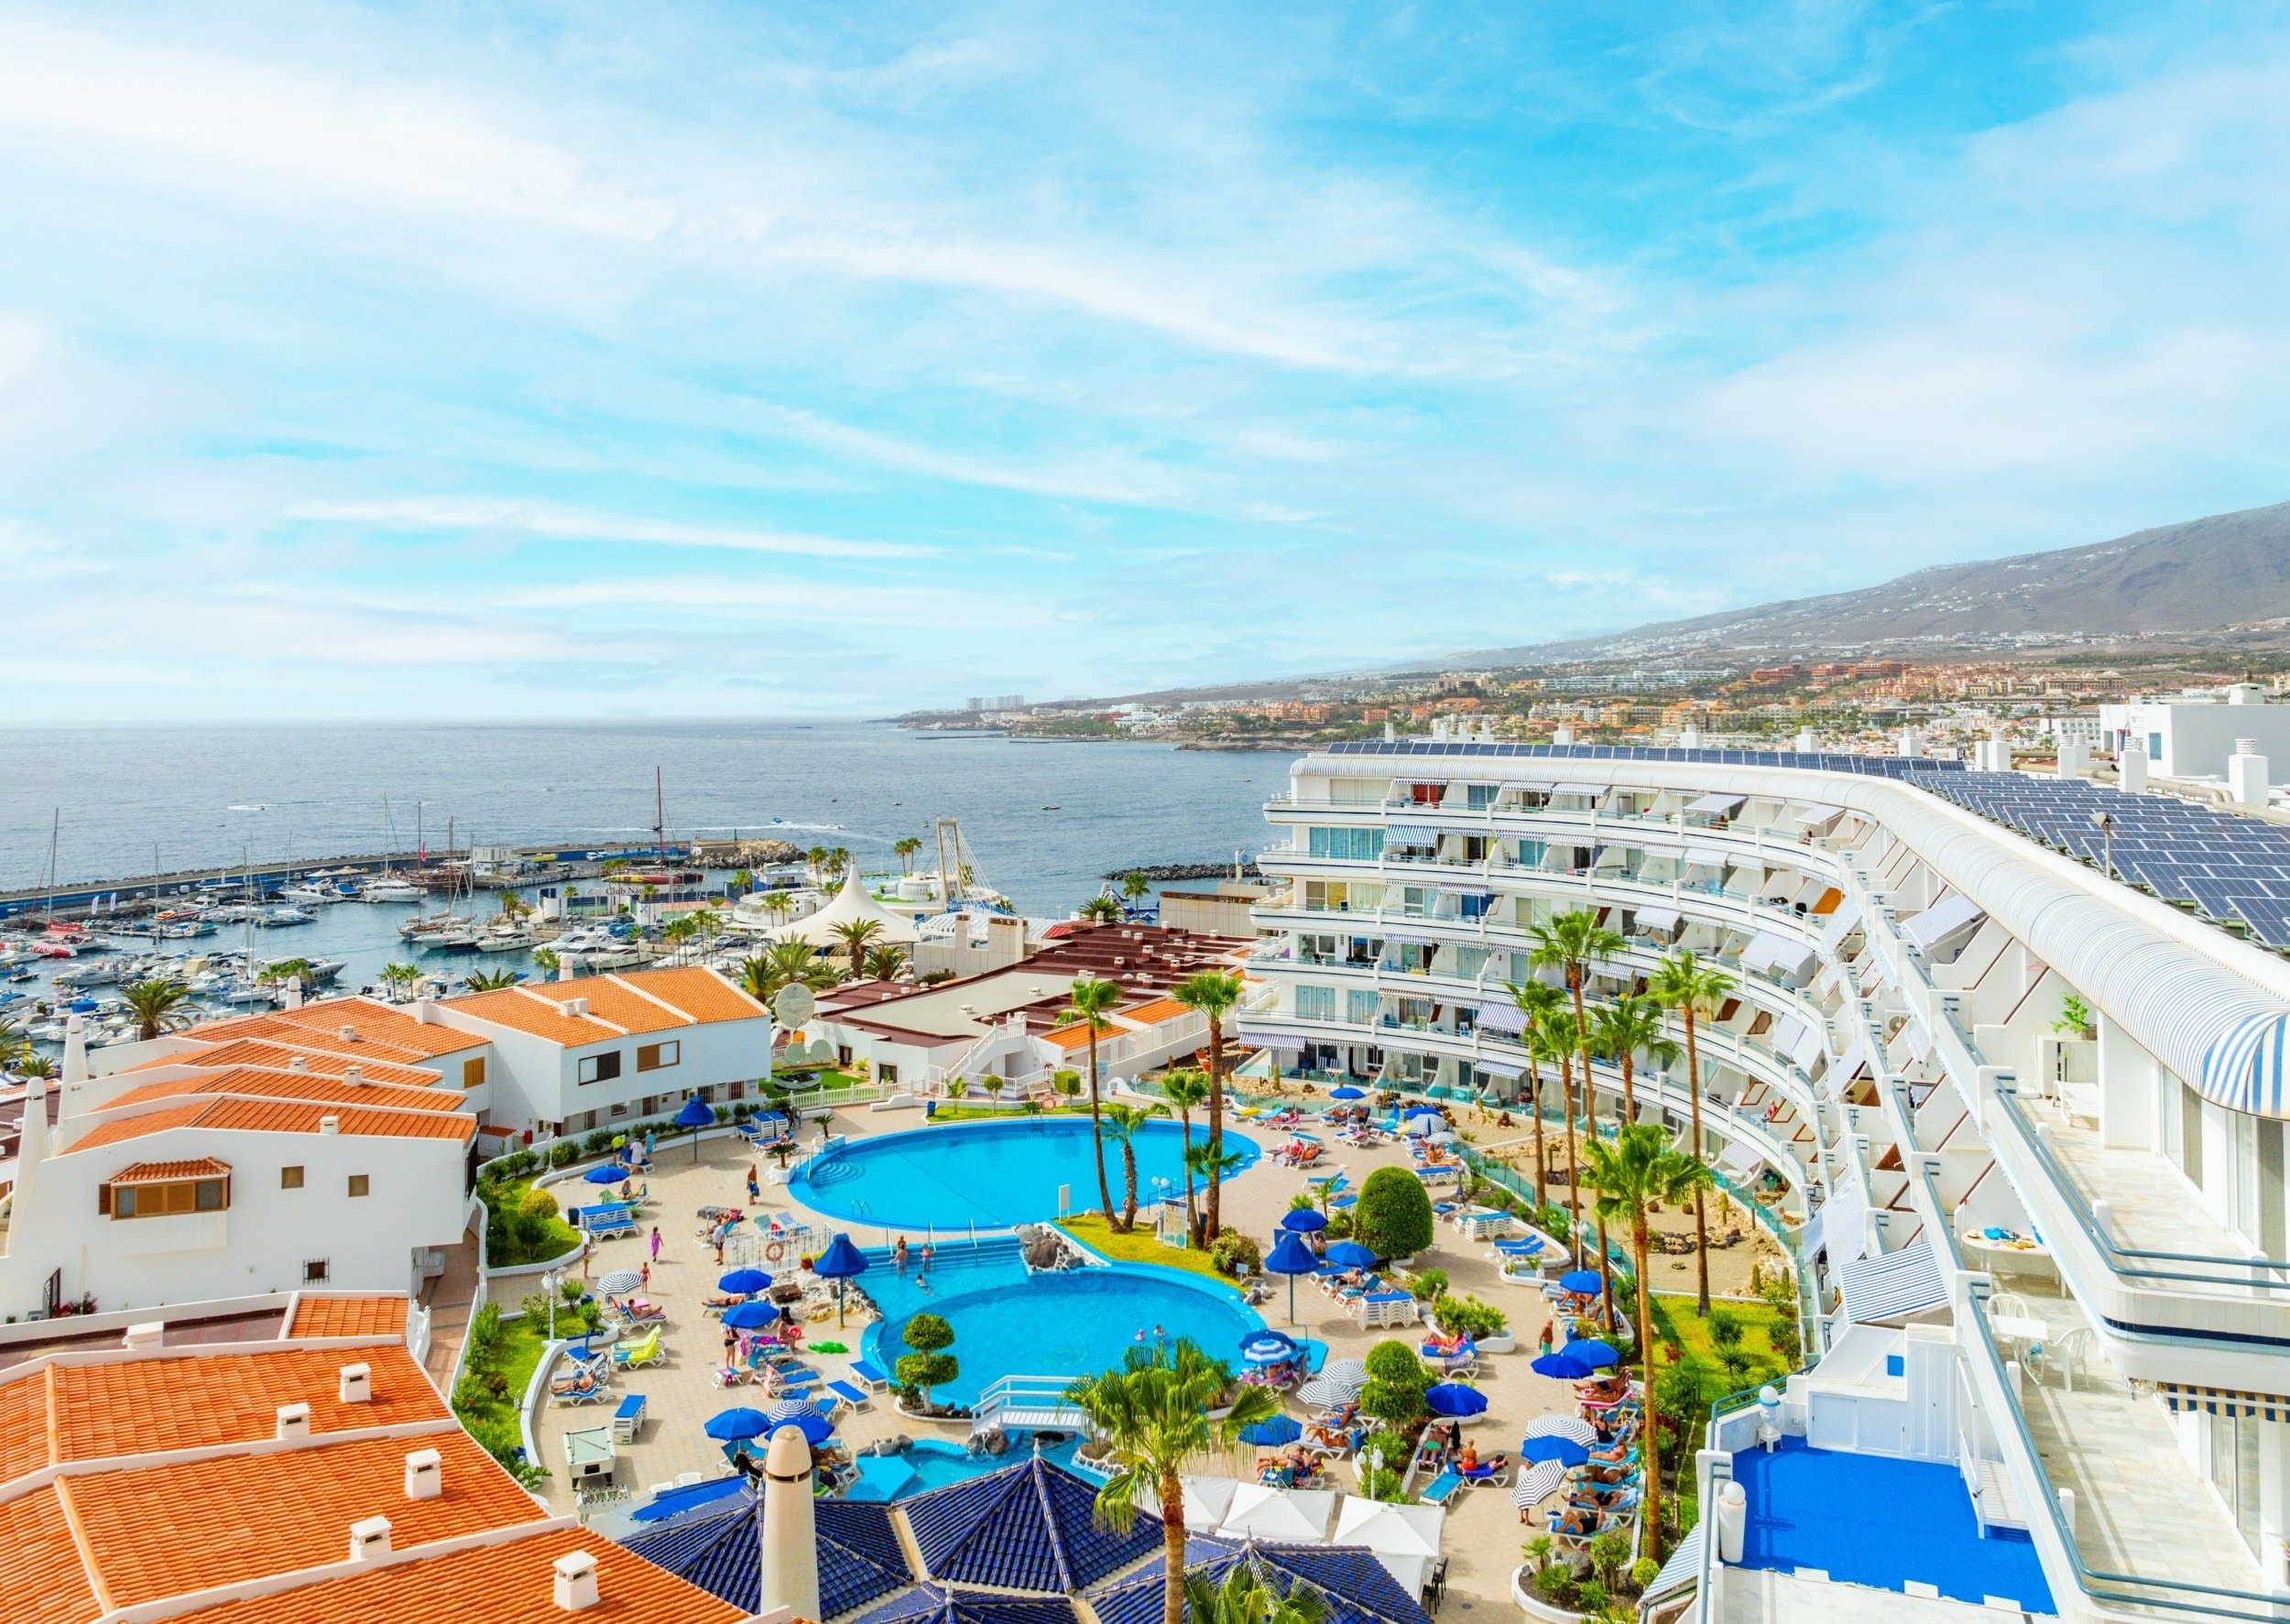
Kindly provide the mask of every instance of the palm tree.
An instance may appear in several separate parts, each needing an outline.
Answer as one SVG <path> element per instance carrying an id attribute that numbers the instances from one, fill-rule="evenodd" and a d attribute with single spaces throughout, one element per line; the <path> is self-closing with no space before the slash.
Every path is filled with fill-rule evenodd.
<path id="1" fill-rule="evenodd" d="M 27 1079 L 52 1079 L 60 1069 L 54 1058 L 32 1052 L 27 1044 L 16 1067 L 17 1074 Z"/>
<path id="2" fill-rule="evenodd" d="M 189 988 L 184 983 L 169 978 L 157 978 L 131 984 L 123 989 L 123 1000 L 138 1023 L 138 1039 L 145 1041 L 155 1040 L 169 1026 L 180 1024 L 183 1018 L 177 1012 L 189 997 Z"/>
<path id="3" fill-rule="evenodd" d="M 739 966 L 739 984 L 743 991 L 758 1000 L 768 1004 L 784 986 L 800 984 L 817 991 L 834 983 L 834 973 L 819 961 L 810 943 L 799 940 L 772 943 L 762 954 L 745 959 Z"/>
<path id="4" fill-rule="evenodd" d="M 1506 983 L 1504 986 L 1522 1017 L 1521 1039 L 1527 1052 L 1530 1103 L 1532 1109 L 1536 1167 L 1536 1197 L 1538 1207 L 1547 1204 L 1547 1164 L 1543 1125 L 1540 1107 L 1541 1065 L 1547 1051 L 1536 1041 L 1550 1019 L 1556 1014 L 1565 1001 L 1561 990 L 1540 981 L 1522 984 Z"/>
<path id="5" fill-rule="evenodd" d="M 912 858 L 920 850 L 922 844 L 919 837 L 910 835 L 900 838 L 894 843 L 893 851 L 901 862 L 902 873 L 911 874 Z"/>
<path id="6" fill-rule="evenodd" d="M 1307 1583 L 1294 1580 L 1284 1597 L 1263 1583 L 1249 1562 L 1235 1563 L 1220 1586 L 1206 1573 L 1187 1574 L 1184 1584 L 1184 1603 L 1189 1624 L 1324 1624 L 1328 1616 L 1328 1606 L 1319 1592 Z"/>
<path id="7" fill-rule="evenodd" d="M 823 875 L 829 854 L 825 846 L 815 845 L 805 853 L 804 859 L 811 877 L 815 885 Z"/>
<path id="8" fill-rule="evenodd" d="M 867 950 L 881 934 L 883 927 L 880 921 L 870 919 L 853 919 L 833 926 L 831 933 L 850 956 L 850 979 L 856 980 L 862 975 Z"/>
<path id="9" fill-rule="evenodd" d="M 1169 996 L 1180 1004 L 1204 1014 L 1208 1021 L 1209 1084 L 1207 1143 L 1220 1159 L 1223 1153 L 1223 1110 L 1225 1074 L 1223 1062 L 1223 1021 L 1236 1008 L 1246 991 L 1241 975 L 1231 972 L 1212 970 L 1195 973 L 1172 989 Z M 1212 1169 L 1206 1194 L 1202 1239 L 1204 1245 L 1213 1244 L 1221 1231 L 1221 1167 Z"/>
<path id="10" fill-rule="evenodd" d="M 1608 1217 L 1628 1225 L 1635 1264 L 1636 1334 L 1645 1392 L 1652 1392 L 1652 1360 L 1655 1340 L 1650 1316 L 1648 1213 L 1655 1204 L 1677 1204 L 1711 1181 L 1710 1168 L 1698 1158 L 1674 1149 L 1659 1124 L 1624 1124 L 1611 1145 L 1594 1139 L 1586 1149 L 1590 1162 L 1586 1175 L 1598 1191 L 1596 1204 L 1602 1225 Z M 1650 1439 L 1649 1468 L 1644 1475 L 1648 1555 L 1660 1561 L 1660 1439 Z"/>
<path id="11" fill-rule="evenodd" d="M 411 963 L 394 962 L 385 965 L 379 973 L 379 978 L 385 987 L 394 994 L 401 993 L 405 987 L 419 982 L 422 978 L 420 970 Z"/>
<path id="12" fill-rule="evenodd" d="M 1125 1181 L 1125 1194 L 1121 1220 L 1114 1228 L 1122 1233 L 1134 1229 L 1138 1202 L 1138 1169 L 1133 1138 L 1155 1112 L 1124 1103 L 1107 1104 L 1102 1110 L 1105 1130 L 1120 1147 Z"/>
<path id="13" fill-rule="evenodd" d="M 1102 1207 L 1110 1228 L 1113 1223 L 1113 1209 L 1103 1155 L 1102 1114 L 1098 1043 L 1099 1033 L 1111 1030 L 1111 1022 L 1107 1018 L 1120 997 L 1122 989 L 1118 983 L 1086 975 L 1073 982 L 1069 1008 L 1059 1017 L 1059 1026 L 1086 1022 L 1088 1067 L 1087 1079 L 1092 1121 L 1093 1145 Z"/>
<path id="14" fill-rule="evenodd" d="M 1573 1065 L 1579 1047 L 1575 1031 L 1575 1017 L 1563 1006 L 1554 1010 L 1538 1029 L 1529 1034 L 1530 1048 L 1543 1064 L 1554 1064 L 1560 1069 L 1565 1125 L 1569 1180 L 1570 1249 L 1578 1264 L 1580 1257 L 1580 1164 L 1576 1126 L 1576 1100 Z"/>
<path id="15" fill-rule="evenodd" d="M 1738 985 L 1734 977 L 1718 967 L 1702 964 L 1690 950 L 1681 949 L 1664 958 L 1650 983 L 1650 995 L 1664 1006 L 1678 1010 L 1684 1021 L 1691 1100 L 1692 1151 L 1702 1157 L 1706 1142 L 1702 1127 L 1697 1045 L 1697 1019 L 1717 1010 Z M 1699 1186 L 1695 1193 L 1697 1274 L 1697 1313 L 1706 1319 L 1710 1312 L 1705 1196 Z"/>
<path id="16" fill-rule="evenodd" d="M 681 915 L 668 922 L 661 932 L 661 941 L 671 948 L 671 960 L 681 959 L 684 943 L 696 934 L 697 925 L 693 916 Z"/>
<path id="17" fill-rule="evenodd" d="M 553 948 L 540 947 L 534 950 L 531 956 L 535 965 L 551 977 L 555 977 L 563 965 L 558 953 Z"/>
<path id="18" fill-rule="evenodd" d="M 1652 998 L 1630 993 L 1599 1008 L 1594 1021 L 1595 1041 L 1620 1064 L 1623 1081 L 1623 1120 L 1635 1122 L 1634 1075 L 1635 1056 L 1642 1051 L 1664 1065 L 1674 1060 L 1677 1047 L 1665 1037 L 1660 1005 Z"/>
<path id="19" fill-rule="evenodd" d="M 1547 923 L 1529 928 L 1533 943 L 1529 961 L 1536 968 L 1561 968 L 1574 1009 L 1578 1070 L 1583 1086 L 1587 1132 L 1593 1143 L 1598 1139 L 1596 1106 L 1596 1084 L 1590 1059 L 1591 1029 L 1586 1015 L 1584 987 L 1591 961 L 1619 955 L 1628 944 L 1619 933 L 1599 924 L 1595 911 L 1577 908 L 1557 915 Z M 1606 1283 L 1606 1301 L 1611 1309 L 1610 1258 L 1603 1217 L 1598 1220 L 1599 1268 Z"/>
<path id="20" fill-rule="evenodd" d="M 1181 1476 L 1194 1455 L 1236 1447 L 1241 1431 L 1281 1414 L 1283 1401 L 1271 1389 L 1256 1385 L 1240 1385 L 1230 1410 L 1214 1421 L 1209 1414 L 1232 1385 L 1229 1371 L 1187 1338 L 1169 1347 L 1132 1346 L 1120 1368 L 1075 1380 L 1068 1390 L 1065 1401 L 1085 1413 L 1114 1469 L 1096 1497 L 1096 1514 L 1107 1527 L 1125 1533 L 1134 1523 L 1140 1492 L 1150 1488 L 1159 1499 L 1164 1542 L 1164 1624 L 1185 1624 L 1185 1517 Z"/>
<path id="21" fill-rule="evenodd" d="M 828 873 L 833 878 L 839 879 L 851 868 L 851 856 L 847 848 L 838 846 L 829 851 L 826 860 Z"/>
<path id="22" fill-rule="evenodd" d="M 507 970 L 483 970 L 471 973 L 464 977 L 464 985 L 469 991 L 486 991 L 502 989 L 517 985 L 518 977 L 515 972 Z"/>
<path id="23" fill-rule="evenodd" d="M 1142 873 L 1132 871 L 1126 875 L 1121 883 L 1122 892 L 1131 913 L 1135 912 L 1139 900 L 1150 892 L 1150 884 Z"/>
<path id="24" fill-rule="evenodd" d="M 791 899 L 786 892 L 773 889 L 763 894 L 758 903 L 776 919 L 787 913 L 792 905 Z"/>
<path id="25" fill-rule="evenodd" d="M 1121 904 L 1111 896 L 1100 895 L 1087 900 L 1076 910 L 1079 918 L 1085 921 L 1102 924 L 1118 922 L 1123 916 Z"/>
<path id="26" fill-rule="evenodd" d="M 513 889 L 504 889 L 498 896 L 498 912 L 504 919 L 514 920 L 529 910 L 520 895 Z"/>
<path id="27" fill-rule="evenodd" d="M 909 958 L 906 950 L 893 944 L 867 949 L 863 968 L 866 978 L 885 981 L 896 979 L 905 968 Z"/>
<path id="28" fill-rule="evenodd" d="M 1199 1245 L 1200 1222 L 1195 1204 L 1194 1172 L 1190 1159 L 1193 1148 L 1190 1116 L 1193 1109 L 1206 1103 L 1212 1090 L 1207 1075 L 1194 1068 L 1175 1068 L 1165 1073 L 1161 1080 L 1162 1095 L 1169 1106 L 1179 1116 L 1182 1128 L 1186 1176 L 1187 1234 L 1194 1245 Z"/>

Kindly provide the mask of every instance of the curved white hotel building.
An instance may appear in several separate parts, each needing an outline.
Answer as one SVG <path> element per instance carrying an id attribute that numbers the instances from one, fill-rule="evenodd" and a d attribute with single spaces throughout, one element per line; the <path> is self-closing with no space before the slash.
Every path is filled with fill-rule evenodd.
<path id="1" fill-rule="evenodd" d="M 1900 1618 L 1937 1619 L 1983 1605 L 2081 1619 L 2290 1618 L 2290 1238 L 2285 1237 L 2284 1094 L 2290 965 L 2269 943 L 2290 939 L 2290 829 L 2090 784 L 1907 758 L 1521 745 L 1438 736 L 1334 746 L 1297 762 L 1260 866 L 1280 890 L 1258 906 L 1257 995 L 1241 1030 L 1288 1072 L 1515 1102 L 1526 1060 L 1506 981 L 1528 979 L 1532 926 L 1586 907 L 1629 943 L 1592 975 L 1593 998 L 1626 991 L 1683 945 L 1738 976 L 1739 990 L 1699 1030 L 1706 1151 L 1736 1183 L 1761 1180 L 1805 1284 L 1807 1363 L 1774 1411 L 1720 1414 L 1701 1461 L 1703 1527 L 1656 1586 L 1706 1619 L 1816 1616 L 1817 1583 L 1871 1585 Z M 1685 1134 L 1689 1101 L 1684 1061 L 1638 1069 L 1639 1112 Z M 1783 1470 L 1820 1471 L 1819 1514 L 1777 1520 Z M 1620 1074 L 1600 1064 L 1600 1120 L 1619 1111 Z"/>

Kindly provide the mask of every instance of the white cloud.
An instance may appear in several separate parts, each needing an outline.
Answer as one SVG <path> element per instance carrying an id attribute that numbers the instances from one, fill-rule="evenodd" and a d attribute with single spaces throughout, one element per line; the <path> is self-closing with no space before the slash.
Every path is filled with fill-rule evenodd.
<path id="1" fill-rule="evenodd" d="M 898 560 L 927 557 L 938 550 L 928 546 L 829 537 L 594 512 L 542 501 L 468 496 L 435 496 L 369 500 L 306 501 L 290 511 L 293 518 L 326 523 L 365 526 L 386 530 L 425 530 L 450 533 L 497 533 L 557 540 L 630 543 L 849 560 Z"/>

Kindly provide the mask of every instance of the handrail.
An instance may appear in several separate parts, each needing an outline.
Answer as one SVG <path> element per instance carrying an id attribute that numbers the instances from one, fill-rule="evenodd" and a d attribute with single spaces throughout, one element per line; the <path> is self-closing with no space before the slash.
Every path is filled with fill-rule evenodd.
<path id="1" fill-rule="evenodd" d="M 2290 1261 L 2260 1256 L 2236 1258 L 2211 1254 L 2189 1254 L 2120 1246 L 2110 1237 L 2065 1168 L 2028 1118 L 2015 1087 L 1999 1084 L 1994 1091 L 2000 1109 L 2021 1131 L 2023 1140 L 2069 1207 L 2083 1233 L 2102 1253 L 2111 1272 L 2126 1279 L 2228 1286 L 2264 1292 L 2290 1291 L 2290 1278 L 2265 1280 L 2259 1270 L 2290 1271 Z M 2233 1270 L 2241 1279 L 2128 1266 L 2120 1259 L 2140 1259 L 2209 1265 Z"/>
<path id="2" fill-rule="evenodd" d="M 1967 1298 L 1970 1317 L 1979 1333 L 1973 1344 L 1986 1358 L 1990 1372 L 2007 1399 L 2004 1407 L 2040 1487 L 2045 1512 L 2083 1594 L 2096 1603 L 2154 1608 L 2233 1619 L 2273 1620 L 2282 1618 L 2282 1597 L 2184 1581 L 2157 1579 L 2093 1569 L 2086 1564 L 2027 1423 L 1994 1342 L 1984 1292 L 1974 1291 Z M 2104 1586 L 2132 1586 L 2255 1605 L 2255 1609 L 2218 1606 L 2165 1597 L 2125 1594 Z"/>

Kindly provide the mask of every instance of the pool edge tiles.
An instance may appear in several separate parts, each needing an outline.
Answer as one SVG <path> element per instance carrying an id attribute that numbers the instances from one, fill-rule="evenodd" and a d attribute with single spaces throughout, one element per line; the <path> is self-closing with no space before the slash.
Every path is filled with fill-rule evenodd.
<path id="1" fill-rule="evenodd" d="M 1058 1218 L 1057 1189 L 1069 1191 L 1069 1212 L 1095 1209 L 1096 1180 L 1085 1142 L 1074 1145 L 1076 1164 L 1060 1170 L 1052 1141 L 1086 1141 L 1090 1126 L 1085 1117 L 1015 1115 L 1006 1119 L 931 1125 L 849 1138 L 803 1161 L 786 1180 L 788 1200 L 832 1222 L 893 1233 L 1001 1229 Z M 1158 1117 L 1140 1131 L 1140 1201 L 1152 1200 L 1152 1180 L 1164 1175 L 1171 1190 L 1182 1188 L 1182 1124 Z M 1243 1176 L 1260 1161 L 1264 1148 L 1254 1136 L 1227 1125 L 1227 1147 L 1245 1158 L 1235 1177 Z M 1117 1192 L 1122 1183 L 1118 1149 L 1107 1145 L 1108 1175 Z M 1041 1142 L 1030 1152 L 1015 1140 Z M 1205 1131 L 1195 1123 L 1193 1132 L 1196 1144 Z"/>

